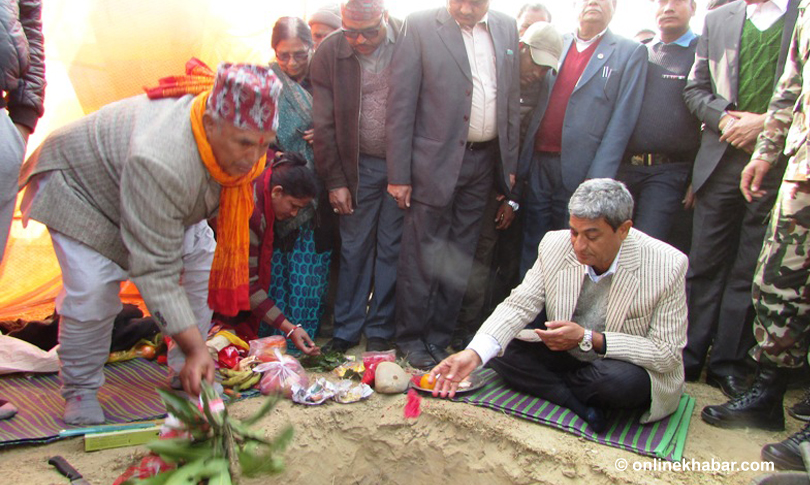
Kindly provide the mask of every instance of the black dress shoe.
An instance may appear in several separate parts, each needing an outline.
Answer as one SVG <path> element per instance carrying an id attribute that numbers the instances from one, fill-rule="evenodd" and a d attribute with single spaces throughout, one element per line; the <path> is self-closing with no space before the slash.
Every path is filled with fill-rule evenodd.
<path id="1" fill-rule="evenodd" d="M 472 339 L 472 336 L 465 334 L 456 334 L 451 339 L 450 346 L 454 351 L 459 352 L 463 350 L 468 346 Z"/>
<path id="2" fill-rule="evenodd" d="M 389 350 L 393 349 L 393 345 L 386 339 L 378 337 L 368 337 L 366 343 L 366 351 L 371 352 L 380 352 Z"/>
<path id="3" fill-rule="evenodd" d="M 607 426 L 607 422 L 604 413 L 600 409 L 592 407 L 588 407 L 584 417 L 583 415 L 582 417 L 588 424 L 594 432 L 599 433 L 605 430 Z"/>
<path id="4" fill-rule="evenodd" d="M 724 395 L 732 399 L 742 394 L 749 389 L 746 381 L 746 379 L 734 376 L 719 376 L 715 374 L 707 374 L 706 383 L 711 386 L 720 389 Z"/>
<path id="5" fill-rule="evenodd" d="M 799 446 L 803 442 L 810 441 L 810 432 L 809 425 L 805 425 L 803 429 L 792 435 L 780 443 L 768 444 L 763 447 L 761 454 L 763 461 L 773 462 L 776 467 L 783 470 L 791 470 L 806 471 Z"/>
<path id="6" fill-rule="evenodd" d="M 325 354 L 327 353 L 334 352 L 346 353 L 349 349 L 356 345 L 356 344 L 340 338 L 334 337 L 329 341 L 321 348 L 321 352 Z"/>
<path id="7" fill-rule="evenodd" d="M 450 353 L 443 348 L 438 345 L 430 343 L 426 343 L 425 346 L 427 350 L 437 363 L 441 361 L 450 356 Z"/>
<path id="8" fill-rule="evenodd" d="M 788 413 L 793 417 L 800 420 L 805 421 L 810 421 L 810 389 L 807 389 L 802 399 L 788 409 Z"/>
<path id="9" fill-rule="evenodd" d="M 406 359 L 411 367 L 418 369 L 425 370 L 431 369 L 438 363 L 428 351 L 423 342 L 420 340 L 415 342 L 409 342 L 405 344 L 401 343 L 397 344 L 398 350 L 398 354 Z"/>
<path id="10" fill-rule="evenodd" d="M 766 367 L 761 365 L 751 388 L 739 396 L 722 405 L 706 406 L 701 413 L 701 418 L 708 424 L 722 428 L 734 428 L 749 427 L 773 431 L 784 431 L 783 397 L 787 386 L 787 379 L 783 370 L 775 367 Z"/>

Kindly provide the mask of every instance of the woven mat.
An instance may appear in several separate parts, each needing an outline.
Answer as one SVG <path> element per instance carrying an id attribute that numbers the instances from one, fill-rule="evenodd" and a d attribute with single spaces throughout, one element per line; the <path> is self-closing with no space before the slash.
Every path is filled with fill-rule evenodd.
<path id="1" fill-rule="evenodd" d="M 695 400 L 686 394 L 682 396 L 678 409 L 670 416 L 657 422 L 644 425 L 638 421 L 643 411 L 632 411 L 620 410 L 612 411 L 607 415 L 608 427 L 604 432 L 597 434 L 577 415 L 568 409 L 539 398 L 513 390 L 505 385 L 502 379 L 491 369 L 485 369 L 485 384 L 480 390 L 466 394 L 459 394 L 453 400 L 497 410 L 510 415 L 559 429 L 595 442 L 649 456 L 675 461 L 681 461 Z"/>
<path id="2" fill-rule="evenodd" d="M 0 420 L 0 447 L 20 444 L 45 443 L 59 439 L 60 431 L 73 428 L 62 421 L 64 401 L 60 394 L 60 380 L 56 374 L 29 377 L 0 377 L 0 398 L 10 401 L 20 410 L 12 419 Z M 166 411 L 155 389 L 166 385 L 168 367 L 143 359 L 133 360 L 106 365 L 104 371 L 106 380 L 99 393 L 99 399 L 107 419 L 106 425 L 157 419 L 166 415 Z"/>

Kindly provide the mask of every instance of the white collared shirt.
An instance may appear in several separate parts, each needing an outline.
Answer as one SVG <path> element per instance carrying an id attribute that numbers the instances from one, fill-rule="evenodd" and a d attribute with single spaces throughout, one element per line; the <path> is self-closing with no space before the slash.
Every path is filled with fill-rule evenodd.
<path id="1" fill-rule="evenodd" d="M 472 95 L 472 106 L 469 123 L 468 136 L 468 142 L 480 142 L 492 140 L 497 136 L 497 77 L 494 46 L 487 27 L 488 13 L 472 28 L 460 26 L 471 70 L 473 83 Z"/>
<path id="2" fill-rule="evenodd" d="M 749 19 L 758 30 L 763 31 L 768 29 L 786 13 L 789 0 L 770 0 L 765 2 L 756 4 L 748 4 L 746 7 L 746 18 Z"/>
<path id="3" fill-rule="evenodd" d="M 594 283 L 598 283 L 602 279 L 610 275 L 615 274 L 617 263 L 620 257 L 621 253 L 621 245 L 619 250 L 613 260 L 608 270 L 601 274 L 597 275 L 593 267 L 589 265 L 585 265 L 586 271 L 587 274 Z"/>
<path id="4" fill-rule="evenodd" d="M 482 361 L 483 366 L 490 360 L 499 354 L 501 350 L 501 346 L 493 336 L 478 332 L 474 337 L 466 349 L 471 349 L 477 353 Z M 613 261 L 607 271 L 599 275 L 597 275 L 592 267 L 588 265 L 584 265 L 586 274 L 594 283 L 598 283 L 602 279 L 608 276 L 615 274 L 617 266 L 621 253 L 621 246 Z"/>
<path id="5" fill-rule="evenodd" d="M 604 30 L 592 38 L 588 40 L 582 40 L 579 36 L 578 29 L 574 37 L 575 44 L 577 51 L 581 53 L 589 47 L 594 43 L 598 41 L 607 31 L 607 26 Z"/>

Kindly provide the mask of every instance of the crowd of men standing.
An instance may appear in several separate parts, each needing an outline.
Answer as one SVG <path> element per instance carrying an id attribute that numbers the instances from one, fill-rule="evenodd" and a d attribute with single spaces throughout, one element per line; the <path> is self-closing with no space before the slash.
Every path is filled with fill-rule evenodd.
<path id="1" fill-rule="evenodd" d="M 704 409 L 702 418 L 712 425 L 784 429 L 782 402 L 790 368 L 804 366 L 807 350 L 807 175 L 803 69 L 806 55 L 803 9 L 799 0 L 743 0 L 713 3 L 700 36 L 689 29 L 696 10 L 695 0 L 655 0 L 657 32 L 643 44 L 609 30 L 618 0 L 576 0 L 577 28 L 560 36 L 547 9 L 540 3 L 523 6 L 516 19 L 490 9 L 490 0 L 447 0 L 445 5 L 398 19 L 390 17 L 382 0 L 349 0 L 318 13 L 316 50 L 285 53 L 284 64 L 312 59 L 305 80 L 295 80 L 312 92 L 312 127 L 300 133 L 314 150 L 314 165 L 339 225 L 340 247 L 332 338 L 323 349 L 345 351 L 366 339 L 367 350 L 397 349 L 414 367 L 428 369 L 449 358 L 448 348 L 463 349 L 494 306 L 522 279 L 538 258 L 538 246 L 547 232 L 569 228 L 569 199 L 586 179 L 609 178 L 624 181 L 636 203 L 631 226 L 657 239 L 675 243 L 673 229 L 685 209 L 694 209 L 686 286 L 689 337 L 682 356 L 686 380 L 705 379 L 722 390 L 732 401 Z M 216 109 L 222 103 L 212 96 L 208 113 L 204 100 L 194 101 L 196 146 L 212 145 L 217 164 L 226 141 Z M 17 130 L 25 137 L 37 118 L 12 113 L 22 102 L 11 96 L 0 111 L 7 131 L 14 134 L 15 146 L 0 145 L 0 156 L 21 162 Z M 192 363 L 202 359 L 195 327 L 175 324 L 172 311 L 191 319 L 192 310 L 163 304 L 164 327 L 194 336 L 177 340 Z M 785 467 L 801 467 L 797 443 L 810 438 L 807 428 L 782 443 L 767 446 L 763 454 Z M 229 120 L 234 127 L 254 131 L 259 152 L 279 128 L 274 116 Z M 202 198 L 204 207 L 177 224 L 172 238 L 182 247 L 185 233 L 213 210 Z M 238 94 L 248 71 L 240 67 L 218 89 Z M 97 402 L 90 410 L 74 389 L 73 413 L 98 417 Z M 274 83 L 258 83 L 264 102 L 275 113 Z M 77 255 L 87 242 L 61 238 L 63 254 Z M 793 408 L 792 414 L 810 419 L 810 399 Z M 184 385 L 213 372 L 203 364 L 194 376 L 182 374 Z M 150 241 L 125 233 L 127 247 L 145 245 Z M 201 234 L 185 239 L 210 240 L 210 229 L 200 227 Z M 59 177 L 41 178 L 34 185 L 56 184 Z M 56 209 L 39 196 L 39 211 Z M 0 86 L 7 95 L 23 87 Z M 213 183 L 203 170 L 200 181 Z"/>

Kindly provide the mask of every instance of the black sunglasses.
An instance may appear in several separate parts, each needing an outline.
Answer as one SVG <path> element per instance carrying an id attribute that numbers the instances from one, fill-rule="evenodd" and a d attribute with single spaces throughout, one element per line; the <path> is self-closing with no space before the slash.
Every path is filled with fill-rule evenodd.
<path id="1" fill-rule="evenodd" d="M 299 62 L 306 62 L 309 58 L 309 51 L 299 51 L 294 53 L 286 52 L 276 53 L 276 59 L 281 62 L 288 62 L 292 58 Z"/>
<path id="2" fill-rule="evenodd" d="M 342 28 L 342 32 L 345 37 L 349 39 L 355 40 L 361 35 L 367 40 L 378 36 L 382 28 L 383 22 L 383 17 L 381 17 L 379 22 L 376 27 L 360 30 L 354 30 Z"/>

